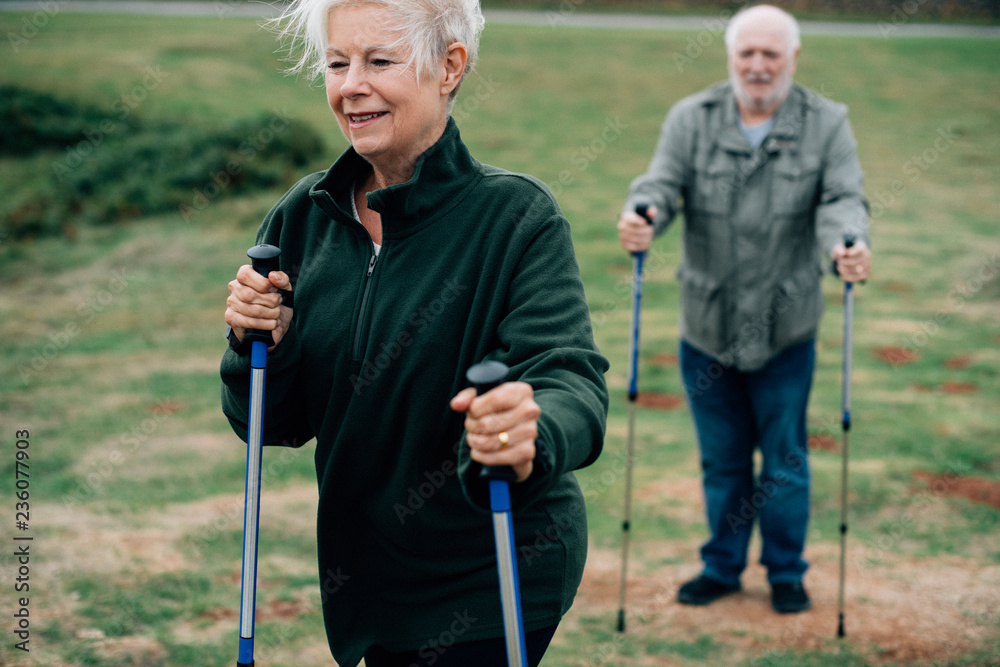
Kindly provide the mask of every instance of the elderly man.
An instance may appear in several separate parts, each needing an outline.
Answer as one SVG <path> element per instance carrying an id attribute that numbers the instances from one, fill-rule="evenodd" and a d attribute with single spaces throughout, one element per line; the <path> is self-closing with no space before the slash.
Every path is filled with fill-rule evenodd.
<path id="1" fill-rule="evenodd" d="M 863 193 L 863 177 L 845 107 L 791 82 L 801 46 L 795 19 L 775 6 L 758 5 L 737 13 L 726 30 L 730 80 L 679 101 L 667 115 L 649 170 L 633 182 L 617 227 L 622 247 L 631 252 L 644 251 L 682 209 L 684 214 L 683 261 L 678 272 L 682 295 L 680 366 L 699 441 L 709 538 L 701 549 L 702 573 L 679 588 L 678 602 L 703 606 L 739 589 L 754 521 L 759 521 L 763 544 L 760 562 L 766 567 L 775 611 L 786 613 L 805 611 L 811 604 L 802 580 L 808 566 L 803 556 L 809 511 L 810 480 L 807 456 L 806 413 L 815 360 L 815 338 L 824 306 L 819 279 L 831 259 L 844 280 L 861 281 L 869 276 L 868 206 Z M 652 225 L 634 212 L 638 203 L 648 204 Z M 760 448 L 761 470 L 755 479 L 754 451 Z"/>

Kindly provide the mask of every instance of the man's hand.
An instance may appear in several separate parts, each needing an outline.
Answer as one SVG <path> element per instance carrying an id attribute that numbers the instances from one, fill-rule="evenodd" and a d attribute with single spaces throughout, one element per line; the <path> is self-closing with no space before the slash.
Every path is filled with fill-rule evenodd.
<path id="1" fill-rule="evenodd" d="M 620 243 L 624 249 L 631 253 L 647 251 L 652 242 L 654 229 L 653 225 L 649 224 L 648 220 L 634 212 L 626 212 L 621 217 L 617 225 Z M 648 213 L 650 219 L 654 219 L 657 214 L 656 206 L 649 206 Z"/>
<path id="2" fill-rule="evenodd" d="M 838 274 L 846 282 L 860 282 L 865 280 L 870 276 L 871 268 L 871 253 L 864 241 L 859 241 L 847 249 L 843 244 L 839 244 L 832 250 L 832 258 L 836 265 Z"/>

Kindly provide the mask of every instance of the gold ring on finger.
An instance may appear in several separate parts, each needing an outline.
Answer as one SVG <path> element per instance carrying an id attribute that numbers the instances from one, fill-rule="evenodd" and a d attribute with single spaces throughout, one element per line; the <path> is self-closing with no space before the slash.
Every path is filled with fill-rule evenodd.
<path id="1" fill-rule="evenodd" d="M 507 448 L 509 444 L 509 436 L 506 431 L 502 431 L 498 433 L 498 437 L 500 444 L 500 449 L 502 450 Z"/>

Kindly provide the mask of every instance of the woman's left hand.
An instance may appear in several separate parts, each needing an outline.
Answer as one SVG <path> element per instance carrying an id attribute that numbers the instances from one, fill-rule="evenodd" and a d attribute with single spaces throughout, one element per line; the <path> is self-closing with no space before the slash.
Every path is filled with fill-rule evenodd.
<path id="1" fill-rule="evenodd" d="M 451 400 L 450 405 L 453 410 L 466 413 L 465 426 L 467 433 L 466 440 L 471 450 L 472 459 L 485 466 L 509 466 L 513 468 L 518 482 L 525 481 L 531 474 L 536 453 L 537 422 L 541 409 L 533 399 L 533 390 L 530 384 L 522 382 L 509 382 L 500 385 L 480 396 L 473 387 L 462 391 Z"/>

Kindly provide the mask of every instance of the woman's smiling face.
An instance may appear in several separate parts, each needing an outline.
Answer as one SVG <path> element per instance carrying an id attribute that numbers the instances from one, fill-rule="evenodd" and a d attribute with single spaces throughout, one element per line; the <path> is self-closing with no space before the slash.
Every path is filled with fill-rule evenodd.
<path id="1" fill-rule="evenodd" d="M 417 157 L 435 143 L 443 132 L 447 121 L 448 79 L 444 59 L 429 73 L 419 73 L 416 65 L 410 62 L 410 47 L 399 40 L 399 34 L 384 27 L 390 22 L 383 9 L 371 5 L 343 7 L 330 13 L 328 25 L 327 69 L 325 77 L 328 101 L 344 134 L 356 151 L 373 165 L 377 172 L 398 172 L 408 164 L 411 171 Z"/>

